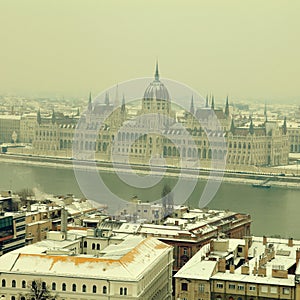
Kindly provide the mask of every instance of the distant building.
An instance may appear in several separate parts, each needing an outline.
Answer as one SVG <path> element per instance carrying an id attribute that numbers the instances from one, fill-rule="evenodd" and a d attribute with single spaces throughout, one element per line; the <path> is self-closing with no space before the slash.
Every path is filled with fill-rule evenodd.
<path id="1" fill-rule="evenodd" d="M 172 248 L 154 238 L 144 238 L 140 236 L 95 236 L 92 229 L 86 237 L 86 232 L 68 232 L 67 236 L 62 232 L 49 232 L 47 240 L 14 251 L 5 255 L 0 258 L 0 281 L 1 295 L 6 299 L 15 299 L 26 300 L 25 296 L 28 291 L 28 284 L 35 280 L 42 280 L 42 286 L 48 289 L 50 293 L 57 296 L 61 299 L 86 299 L 93 300 L 104 299 L 115 300 L 119 299 L 160 300 L 171 300 L 172 284 Z"/>
<path id="2" fill-rule="evenodd" d="M 72 156 L 72 146 L 76 157 L 86 159 L 95 157 L 100 160 L 122 162 L 129 160 L 133 163 L 142 164 L 148 163 L 150 158 L 158 164 L 162 161 L 171 166 L 179 166 L 182 159 L 184 165 L 192 165 L 200 161 L 202 165 L 209 165 L 212 160 L 220 161 L 225 160 L 230 166 L 275 166 L 288 164 L 288 154 L 290 149 L 288 135 L 284 127 L 268 120 L 258 127 L 251 122 L 245 127 L 235 126 L 230 114 L 229 101 L 227 97 L 224 110 L 216 107 L 214 97 L 207 98 L 205 106 L 196 108 L 192 97 L 190 111 L 185 111 L 181 117 L 176 117 L 177 111 L 173 108 L 176 104 L 172 102 L 169 92 L 165 85 L 161 82 L 157 65 L 154 80 L 147 87 L 141 100 L 141 108 L 134 117 L 130 116 L 124 97 L 121 106 L 117 106 L 118 100 L 111 104 L 108 93 L 106 94 L 104 103 L 92 103 L 90 95 L 87 112 L 81 117 L 80 124 L 76 130 L 76 138 L 74 142 L 75 127 L 80 117 L 70 118 L 53 112 L 52 116 L 44 117 L 38 111 L 35 133 L 33 140 L 34 152 L 38 154 Z M 145 128 L 151 128 L 151 132 L 145 133 Z"/>
<path id="3" fill-rule="evenodd" d="M 175 299 L 186 299 L 193 300 L 204 299 L 231 300 L 236 299 L 240 300 L 269 299 L 299 299 L 300 285 L 295 274 L 299 268 L 300 251 L 299 250 L 300 242 L 292 239 L 287 240 L 250 237 L 245 237 L 245 239 L 220 239 L 212 240 L 209 247 L 201 250 L 184 266 L 175 275 L 176 284 Z"/>
<path id="4" fill-rule="evenodd" d="M 21 117 L 16 115 L 0 115 L 0 143 L 4 143 L 19 142 L 20 140 L 20 123 Z"/>
<path id="5" fill-rule="evenodd" d="M 2 212 L 0 215 L 0 256 L 11 251 L 19 248 L 25 246 L 25 228 L 26 224 L 25 219 L 25 213 L 15 213 L 5 212 L 7 213 Z"/>
<path id="6" fill-rule="evenodd" d="M 300 153 L 300 123 L 292 123 L 287 129 L 289 135 L 290 143 L 290 153 Z"/>

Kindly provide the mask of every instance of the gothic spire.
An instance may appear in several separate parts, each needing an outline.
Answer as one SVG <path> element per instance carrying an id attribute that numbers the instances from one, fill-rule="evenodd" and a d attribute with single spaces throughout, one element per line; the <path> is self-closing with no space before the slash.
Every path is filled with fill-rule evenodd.
<path id="1" fill-rule="evenodd" d="M 264 114 L 265 120 L 266 123 L 268 121 L 267 116 L 267 106 L 265 102 Z"/>
<path id="2" fill-rule="evenodd" d="M 205 107 L 208 108 L 209 107 L 209 103 L 208 94 L 206 96 L 206 103 Z"/>
<path id="3" fill-rule="evenodd" d="M 215 107 L 214 99 L 214 95 L 212 95 L 212 98 L 211 109 L 214 109 Z"/>
<path id="4" fill-rule="evenodd" d="M 88 108 L 89 111 L 93 110 L 92 109 L 92 100 L 91 91 L 89 94 Z"/>
<path id="5" fill-rule="evenodd" d="M 250 117 L 250 122 L 249 131 L 252 136 L 254 133 L 254 127 L 252 117 Z"/>
<path id="6" fill-rule="evenodd" d="M 157 81 L 159 81 L 159 70 L 158 65 L 158 61 L 157 59 L 156 64 L 155 79 Z"/>
<path id="7" fill-rule="evenodd" d="M 225 113 L 226 117 L 229 117 L 229 104 L 228 95 L 226 98 Z"/>
<path id="8" fill-rule="evenodd" d="M 37 113 L 37 122 L 40 126 L 41 122 L 41 115 L 40 108 Z"/>
<path id="9" fill-rule="evenodd" d="M 232 118 L 231 122 L 230 131 L 233 135 L 235 132 L 235 128 L 234 119 Z"/>
<path id="10" fill-rule="evenodd" d="M 124 113 L 125 113 L 126 108 L 125 105 L 125 97 L 123 93 L 122 103 L 121 108 L 121 112 Z"/>
<path id="11" fill-rule="evenodd" d="M 54 109 L 52 111 L 52 115 L 51 120 L 53 125 L 56 121 L 56 117 Z"/>
<path id="12" fill-rule="evenodd" d="M 190 107 L 190 113 L 193 114 L 194 114 L 195 110 L 194 106 L 194 102 L 193 95 L 192 95 Z"/>
<path id="13" fill-rule="evenodd" d="M 119 106 L 119 100 L 118 87 L 118 83 L 116 86 L 116 92 L 115 96 L 114 105 L 115 108 Z"/>
<path id="14" fill-rule="evenodd" d="M 282 128 L 283 130 L 283 134 L 286 135 L 287 131 L 287 120 L 285 116 L 284 121 Z"/>
<path id="15" fill-rule="evenodd" d="M 109 97 L 109 93 L 107 92 L 106 91 L 105 98 L 105 104 L 108 106 L 110 103 Z"/>

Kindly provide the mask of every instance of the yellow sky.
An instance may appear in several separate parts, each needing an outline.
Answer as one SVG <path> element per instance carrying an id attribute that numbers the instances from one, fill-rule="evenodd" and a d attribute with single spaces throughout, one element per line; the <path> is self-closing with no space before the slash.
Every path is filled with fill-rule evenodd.
<path id="1" fill-rule="evenodd" d="M 203 96 L 212 90 L 218 98 L 225 98 L 227 94 L 237 98 L 299 99 L 300 59 L 300 1 L 253 0 L 249 1 L 235 0 L 205 1 L 143 0 L 81 0 L 53 0 L 49 1 L 31 0 L 1 0 L 0 8 L 0 92 L 36 94 L 51 93 L 64 95 L 83 96 L 89 92 L 98 93 L 116 83 L 138 77 L 153 76 L 155 59 L 159 59 L 161 76 L 180 81 L 199 91 Z"/>

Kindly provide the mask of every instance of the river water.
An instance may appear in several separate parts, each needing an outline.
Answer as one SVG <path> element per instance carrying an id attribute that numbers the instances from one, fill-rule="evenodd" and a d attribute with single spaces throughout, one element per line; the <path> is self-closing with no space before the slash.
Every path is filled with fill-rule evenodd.
<path id="1" fill-rule="evenodd" d="M 257 235 L 279 235 L 286 238 L 291 237 L 300 239 L 300 189 L 291 189 L 275 187 L 268 189 L 253 188 L 250 184 L 238 184 L 223 182 L 208 207 L 216 209 L 228 209 L 232 211 L 247 213 L 251 215 L 253 221 L 252 226 L 252 234 Z M 44 166 L 33 166 L 11 163 L 0 162 L 0 189 L 5 190 L 10 189 L 17 192 L 24 188 L 35 188 L 41 192 L 55 195 L 71 193 L 78 197 L 84 196 L 77 182 L 73 169 L 63 168 L 56 168 Z M 105 172 L 101 172 L 100 175 L 111 192 L 97 190 L 96 193 L 85 194 L 86 197 L 102 203 L 109 203 L 111 193 L 115 194 L 127 200 L 136 195 L 143 201 L 152 201 L 160 198 L 163 187 L 166 183 L 172 187 L 177 182 L 177 178 L 165 178 L 153 187 L 136 189 L 124 183 L 113 173 Z M 192 206 L 197 207 L 202 192 L 206 183 L 204 180 L 199 180 L 196 185 L 186 203 Z M 182 187 L 174 196 L 174 203 L 181 203 L 186 199 L 186 195 L 190 192 L 189 179 L 185 179 L 187 184 Z M 90 180 L 87 184 L 90 185 L 90 190 L 94 191 L 93 187 L 97 185 L 97 181 Z"/>

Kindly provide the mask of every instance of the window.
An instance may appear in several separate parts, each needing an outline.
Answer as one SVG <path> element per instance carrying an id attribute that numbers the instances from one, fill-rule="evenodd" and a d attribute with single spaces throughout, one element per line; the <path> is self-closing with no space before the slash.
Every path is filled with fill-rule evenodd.
<path id="1" fill-rule="evenodd" d="M 13 296 L 12 295 L 11 300 L 15 300 L 15 296 Z"/>
<path id="2" fill-rule="evenodd" d="M 26 288 L 26 281 L 24 279 L 22 282 L 22 288 Z"/>
<path id="3" fill-rule="evenodd" d="M 255 291 L 256 289 L 256 287 L 254 286 L 249 286 L 249 290 L 251 291 Z"/>
<path id="4" fill-rule="evenodd" d="M 217 283 L 216 286 L 217 288 L 222 289 L 223 289 L 223 283 Z"/>
<path id="5" fill-rule="evenodd" d="M 124 295 L 127 295 L 127 288 L 124 288 Z"/>
<path id="6" fill-rule="evenodd" d="M 2 287 L 6 287 L 6 280 L 4 279 L 2 279 Z"/>
<path id="7" fill-rule="evenodd" d="M 46 282 L 42 282 L 42 289 L 45 290 L 46 290 Z"/>
<path id="8" fill-rule="evenodd" d="M 75 292 L 76 292 L 76 284 L 72 284 L 72 291 Z"/>
<path id="9" fill-rule="evenodd" d="M 107 294 L 107 287 L 105 286 L 103 286 L 102 291 L 103 294 Z"/>
<path id="10" fill-rule="evenodd" d="M 97 293 L 97 289 L 96 285 L 93 285 L 93 289 L 92 287 L 93 293 Z"/>
<path id="11" fill-rule="evenodd" d="M 85 249 L 87 246 L 87 241 L 84 241 L 83 246 Z"/>
<path id="12" fill-rule="evenodd" d="M 83 285 L 82 288 L 82 292 L 86 292 L 86 285 Z"/>
<path id="13" fill-rule="evenodd" d="M 235 289 L 236 288 L 235 284 L 229 284 L 229 289 Z"/>
<path id="14" fill-rule="evenodd" d="M 186 255 L 188 255 L 188 249 L 186 248 L 183 249 L 183 254 Z"/>
<path id="15" fill-rule="evenodd" d="M 66 291 L 66 284 L 64 283 L 62 283 L 62 291 Z"/>
<path id="16" fill-rule="evenodd" d="M 52 284 L 52 290 L 56 290 L 56 283 L 54 281 Z"/>
<path id="17" fill-rule="evenodd" d="M 92 250 L 95 250 L 95 243 L 92 243 Z"/>
<path id="18" fill-rule="evenodd" d="M 12 287 L 16 287 L 16 281 L 14 280 L 12 280 Z"/>
<path id="19" fill-rule="evenodd" d="M 261 286 L 261 292 L 266 293 L 268 292 L 268 286 Z"/>
<path id="20" fill-rule="evenodd" d="M 100 250 L 100 244 L 97 244 L 97 250 Z"/>
<path id="21" fill-rule="evenodd" d="M 186 283 L 181 283 L 181 290 L 184 291 L 188 291 L 188 284 Z"/>
<path id="22" fill-rule="evenodd" d="M 200 293 L 204 293 L 205 289 L 205 285 L 204 284 L 200 284 L 199 287 L 199 291 Z"/>
<path id="23" fill-rule="evenodd" d="M 277 287 L 275 286 L 273 287 L 272 285 L 270 288 L 270 293 L 276 294 L 277 292 Z"/>
<path id="24" fill-rule="evenodd" d="M 120 288 L 120 295 L 123 295 L 123 288 Z"/>
<path id="25" fill-rule="evenodd" d="M 283 294 L 287 295 L 290 294 L 290 288 L 283 288 Z"/>
<path id="26" fill-rule="evenodd" d="M 238 285 L 238 290 L 243 291 L 244 289 L 244 285 Z"/>

